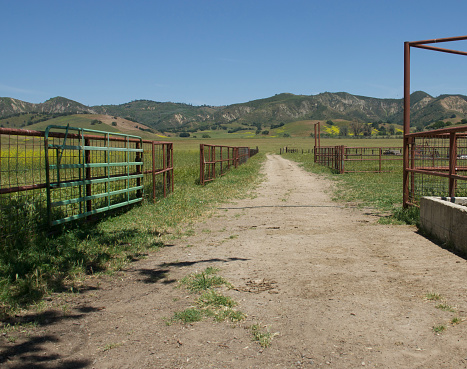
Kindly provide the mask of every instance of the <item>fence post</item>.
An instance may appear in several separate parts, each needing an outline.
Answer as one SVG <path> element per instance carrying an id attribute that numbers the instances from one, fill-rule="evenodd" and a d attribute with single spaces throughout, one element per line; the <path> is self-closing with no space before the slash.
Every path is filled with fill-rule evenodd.
<path id="1" fill-rule="evenodd" d="M 143 157 L 143 153 L 141 152 L 136 152 L 136 156 L 135 161 L 138 163 L 142 162 Z M 136 174 L 138 175 L 142 173 L 142 167 L 141 165 L 137 165 L 136 168 Z M 140 190 L 137 190 L 136 195 L 138 197 L 142 197 L 142 190 L 138 189 Z M 141 144 L 138 140 L 135 145 L 136 147 L 136 149 L 141 149 Z M 136 181 L 138 183 L 136 183 L 138 187 L 141 186 L 141 178 L 138 177 Z"/>
<path id="2" fill-rule="evenodd" d="M 155 202 L 156 196 L 156 169 L 155 164 L 156 166 L 155 159 L 156 161 L 155 154 L 155 144 L 153 141 L 151 145 L 152 147 L 152 190 L 153 196 L 152 194 L 153 202 Z M 164 197 L 165 195 L 165 180 L 164 182 Z"/>
<path id="3" fill-rule="evenodd" d="M 456 134 L 455 132 L 451 132 L 449 137 L 450 141 L 450 149 L 449 172 L 449 196 L 451 197 L 455 197 L 456 193 L 456 180 L 453 176 L 457 175 L 456 174 L 457 154 L 457 139 Z M 434 157 L 434 152 L 433 155 Z"/>
<path id="4" fill-rule="evenodd" d="M 345 147 L 346 146 L 342 145 L 340 147 L 340 155 L 341 169 L 340 173 L 343 174 L 345 173 Z"/>
<path id="5" fill-rule="evenodd" d="M 223 148 L 221 145 L 220 150 L 220 175 L 224 174 L 223 173 Z"/>
<path id="6" fill-rule="evenodd" d="M 171 143 L 167 145 L 167 155 L 168 155 L 167 159 L 167 163 L 170 168 L 172 168 L 169 176 L 169 173 L 167 173 L 169 183 L 168 185 L 171 189 L 172 194 L 174 191 L 174 179 L 173 160 L 173 143 Z"/>
<path id="7" fill-rule="evenodd" d="M 379 148 L 379 173 L 381 173 L 382 169 L 382 148 Z"/>
<path id="8" fill-rule="evenodd" d="M 200 144 L 200 184 L 203 185 L 204 185 L 204 144 Z"/>
<path id="9" fill-rule="evenodd" d="M 90 164 L 91 162 L 91 151 L 89 150 L 85 150 L 85 164 Z M 89 183 L 85 185 L 86 191 L 86 196 L 91 198 L 92 194 L 92 185 Z M 91 180 L 91 168 L 87 165 L 85 171 L 85 176 L 86 180 Z M 89 213 L 92 209 L 92 200 L 90 199 L 86 201 L 86 209 Z M 86 137 L 85 142 L 85 146 L 90 146 L 90 139 Z M 87 219 L 91 219 L 91 216 L 88 216 Z"/>
<path id="10" fill-rule="evenodd" d="M 212 178 L 215 179 L 216 177 L 216 165 L 215 161 L 216 155 L 216 147 L 214 146 L 212 146 L 210 147 L 211 151 L 211 159 L 210 159 L 212 163 L 211 164 L 212 168 L 211 172 L 212 174 Z"/>

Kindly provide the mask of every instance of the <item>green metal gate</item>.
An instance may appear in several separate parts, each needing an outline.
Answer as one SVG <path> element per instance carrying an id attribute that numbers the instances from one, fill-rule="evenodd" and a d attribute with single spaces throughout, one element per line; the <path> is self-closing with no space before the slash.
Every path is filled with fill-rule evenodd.
<path id="1" fill-rule="evenodd" d="M 56 225 L 82 218 L 90 218 L 92 215 L 143 201 L 143 175 L 142 171 L 143 161 L 142 137 L 73 127 L 51 125 L 46 128 L 45 135 L 46 176 L 47 192 L 47 204 L 48 220 L 50 225 Z"/>

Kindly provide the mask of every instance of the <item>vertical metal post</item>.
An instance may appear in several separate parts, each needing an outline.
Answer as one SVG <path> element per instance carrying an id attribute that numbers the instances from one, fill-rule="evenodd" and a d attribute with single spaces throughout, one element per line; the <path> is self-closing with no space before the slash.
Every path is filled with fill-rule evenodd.
<path id="1" fill-rule="evenodd" d="M 379 148 L 379 173 L 383 172 L 382 171 L 382 148 Z"/>
<path id="2" fill-rule="evenodd" d="M 407 136 L 410 132 L 410 43 L 405 41 L 404 46 L 404 129 L 403 166 L 403 206 L 405 209 L 408 205 L 409 196 L 408 179 L 409 171 L 408 173 L 409 159 L 409 139 Z"/>
<path id="3" fill-rule="evenodd" d="M 51 195 L 50 182 L 49 153 L 48 140 L 48 136 L 45 136 L 44 140 L 45 156 L 46 178 L 46 182 L 47 204 L 47 213 L 48 223 L 50 226 L 52 221 L 51 212 Z"/>
<path id="4" fill-rule="evenodd" d="M 151 144 L 152 148 L 152 189 L 153 197 L 152 195 L 153 201 L 154 203 L 156 199 L 156 165 L 155 160 L 156 162 L 155 147 L 155 143 L 154 140 Z M 164 179 L 164 197 L 165 195 L 165 177 Z"/>
<path id="5" fill-rule="evenodd" d="M 220 150 L 220 172 L 222 176 L 223 173 L 223 148 L 221 145 Z"/>
<path id="6" fill-rule="evenodd" d="M 203 185 L 204 185 L 204 144 L 200 144 L 200 184 Z"/>
<path id="7" fill-rule="evenodd" d="M 142 157 L 143 153 L 141 152 L 136 152 L 135 162 L 139 163 L 142 162 Z M 141 165 L 137 165 L 136 168 L 136 174 L 138 175 L 142 173 L 142 167 Z M 138 189 L 136 193 L 136 196 L 139 198 L 143 197 L 142 196 L 142 190 Z M 139 185 L 140 187 L 142 182 L 140 177 L 138 177 L 136 181 L 136 184 L 139 188 Z M 136 149 L 141 149 L 141 143 L 138 141 L 137 141 L 135 147 L 136 145 Z"/>
<path id="8" fill-rule="evenodd" d="M 451 132 L 449 137 L 450 141 L 450 146 L 449 169 L 449 196 L 451 197 L 455 197 L 456 195 L 456 180 L 453 176 L 457 175 L 456 174 L 457 156 L 457 139 L 456 134 L 455 132 Z"/>
<path id="9" fill-rule="evenodd" d="M 216 177 L 216 164 L 215 160 L 216 156 L 216 148 L 215 146 L 211 146 L 211 150 L 212 174 L 212 178 L 215 179 Z"/>
<path id="10" fill-rule="evenodd" d="M 342 174 L 346 171 L 344 169 L 345 167 L 345 147 L 346 146 L 342 145 L 340 147 L 340 153 L 341 169 L 340 173 Z"/>
<path id="11" fill-rule="evenodd" d="M 91 164 L 91 151 L 89 150 L 85 150 L 85 179 L 89 181 L 91 180 L 91 169 L 87 164 Z M 86 196 L 92 196 L 92 187 L 91 183 L 87 183 L 85 187 Z M 92 199 L 91 201 L 90 199 L 86 201 L 86 207 L 87 207 L 86 211 L 89 212 L 92 210 Z M 87 138 L 84 140 L 85 146 L 90 146 L 90 140 L 91 139 Z M 89 215 L 88 219 L 92 218 Z"/>
<path id="12" fill-rule="evenodd" d="M 170 178 L 171 184 L 171 190 L 173 194 L 174 188 L 174 176 L 173 165 L 174 167 L 173 158 L 173 143 L 171 143 L 170 146 L 170 167 L 172 168 L 171 173 L 171 180 Z"/>

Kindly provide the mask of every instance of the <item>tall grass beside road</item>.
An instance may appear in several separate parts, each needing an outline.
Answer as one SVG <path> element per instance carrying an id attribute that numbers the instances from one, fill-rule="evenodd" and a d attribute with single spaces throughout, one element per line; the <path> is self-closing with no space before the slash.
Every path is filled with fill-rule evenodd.
<path id="1" fill-rule="evenodd" d="M 182 234 L 186 225 L 205 215 L 219 204 L 234 198 L 244 197 L 259 179 L 259 170 L 265 154 L 258 154 L 236 169 L 232 169 L 223 177 L 205 186 L 198 185 L 199 179 L 199 150 L 179 145 L 174 154 L 174 177 L 175 191 L 166 198 L 159 199 L 155 204 L 147 203 L 116 214 L 110 215 L 96 223 L 68 225 L 52 235 L 44 231 L 38 231 L 26 237 L 11 237 L 1 242 L 0 255 L 0 317 L 10 314 L 19 308 L 27 306 L 38 301 L 45 295 L 58 291 L 79 291 L 81 280 L 87 275 L 118 270 L 131 261 L 143 257 L 150 251 L 164 246 L 164 234 L 170 233 L 176 236 Z"/>

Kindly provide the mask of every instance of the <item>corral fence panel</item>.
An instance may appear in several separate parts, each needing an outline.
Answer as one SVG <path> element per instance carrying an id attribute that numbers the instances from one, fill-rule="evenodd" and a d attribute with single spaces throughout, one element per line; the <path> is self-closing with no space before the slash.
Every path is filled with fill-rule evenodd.
<path id="1" fill-rule="evenodd" d="M 105 209 L 109 210 L 123 200 L 127 205 L 145 198 L 154 200 L 173 190 L 173 143 L 144 140 L 133 136 L 55 126 L 45 131 L 0 128 L 0 236 L 9 236 L 19 227 L 43 228 L 83 217 L 87 218 Z"/>
<path id="2" fill-rule="evenodd" d="M 344 159 L 344 146 L 331 146 L 327 147 L 315 147 L 314 152 L 314 159 L 315 163 L 325 166 L 339 173 L 343 173 L 344 165 L 343 161 Z"/>
<path id="3" fill-rule="evenodd" d="M 300 148 L 302 149 L 289 147 L 285 146 L 287 147 L 280 148 L 280 154 L 285 153 L 299 153 L 303 154 L 308 153 L 313 153 L 313 149 L 306 149 Z"/>
<path id="4" fill-rule="evenodd" d="M 356 173 L 360 172 L 373 173 L 391 172 L 402 168 L 402 163 L 403 159 L 402 152 L 402 147 L 344 147 L 344 151 L 343 153 L 344 157 L 343 161 L 344 165 L 343 172 L 348 173 Z"/>
<path id="5" fill-rule="evenodd" d="M 45 133 L 46 178 L 47 188 L 47 208 L 49 225 L 55 225 L 87 217 L 99 213 L 143 201 L 142 169 L 143 159 L 142 139 L 136 136 L 105 132 L 79 128 L 56 126 L 47 126 Z M 54 131 L 65 133 L 56 137 L 49 136 Z"/>
<path id="6" fill-rule="evenodd" d="M 220 145 L 216 145 L 200 144 L 200 184 L 203 185 L 207 182 L 215 180 L 216 178 L 224 175 L 231 167 L 236 168 L 247 161 L 251 157 L 255 155 L 259 152 L 258 147 L 254 149 L 246 147 L 236 147 Z"/>
<path id="7" fill-rule="evenodd" d="M 467 40 L 467 35 L 462 36 L 415 41 L 404 41 L 404 160 L 403 183 L 403 207 L 413 205 L 418 206 L 422 196 L 439 196 L 454 197 L 467 195 L 467 157 L 466 146 L 467 126 L 454 127 L 410 134 L 411 123 L 411 48 L 415 48 L 458 55 L 467 56 L 467 51 L 437 47 L 431 44 L 458 42 Z"/>
<path id="8" fill-rule="evenodd" d="M 467 196 L 467 126 L 462 126 L 409 134 L 405 135 L 407 155 L 407 159 L 405 163 L 405 171 L 408 175 L 404 191 L 404 206 L 411 205 L 419 205 L 421 197 L 426 196 L 454 197 Z"/>
<path id="9" fill-rule="evenodd" d="M 315 147 L 314 152 L 314 162 L 327 167 L 339 173 L 375 173 L 390 172 L 398 169 L 402 166 L 393 163 L 397 161 L 401 163 L 403 159 L 402 154 L 402 147 L 350 147 L 342 146 Z"/>

